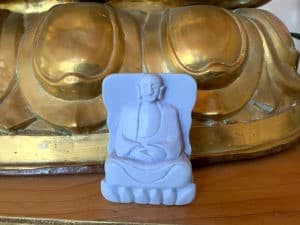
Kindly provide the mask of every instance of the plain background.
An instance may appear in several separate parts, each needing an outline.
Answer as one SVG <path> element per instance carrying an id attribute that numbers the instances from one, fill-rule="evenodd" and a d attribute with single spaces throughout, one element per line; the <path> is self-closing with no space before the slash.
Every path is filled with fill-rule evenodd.
<path id="1" fill-rule="evenodd" d="M 260 8 L 267 10 L 271 12 L 281 19 L 285 24 L 289 30 L 291 32 L 300 33 L 300 0 L 273 0 Z M 300 51 L 300 40 L 294 39 L 295 44 L 298 51 Z M 300 72 L 300 64 L 298 67 L 298 71 Z"/>

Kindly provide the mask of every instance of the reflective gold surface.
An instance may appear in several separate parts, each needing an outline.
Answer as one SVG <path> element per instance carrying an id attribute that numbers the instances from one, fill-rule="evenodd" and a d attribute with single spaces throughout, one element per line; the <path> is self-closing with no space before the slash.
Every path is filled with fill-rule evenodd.
<path id="1" fill-rule="evenodd" d="M 105 127 L 106 114 L 101 97 L 101 83 L 104 77 L 113 72 L 187 73 L 194 77 L 198 84 L 197 102 L 193 111 L 193 124 L 191 132 L 191 140 L 193 151 L 192 160 L 204 163 L 259 156 L 273 152 L 297 140 L 300 135 L 300 77 L 296 70 L 299 56 L 288 31 L 282 23 L 270 13 L 256 9 L 240 9 L 232 11 L 214 6 L 203 6 L 199 5 L 174 7 L 167 2 L 155 1 L 114 1 L 112 5 L 96 3 L 76 3 L 59 5 L 43 13 L 21 15 L 2 10 L 0 17 L 1 21 L 0 52 L 0 92 L 1 96 L 0 111 L 1 116 L 0 123 L 0 166 L 4 175 L 8 171 L 21 171 L 25 175 L 27 170 L 37 169 L 38 173 L 47 173 L 45 168 L 75 167 L 64 172 L 82 172 L 81 166 L 99 166 L 105 160 L 106 154 L 107 135 Z"/>
<path id="2" fill-rule="evenodd" d="M 300 137 L 300 107 L 296 106 L 270 117 L 258 120 L 254 120 L 250 122 L 231 123 L 220 123 L 213 126 L 205 126 L 201 123 L 195 123 L 191 131 L 192 149 L 200 149 L 193 155 L 194 159 L 200 159 L 200 161 L 209 162 L 221 161 L 228 159 L 250 158 L 282 150 L 284 146 L 297 141 Z M 201 139 L 199 137 L 201 133 Z"/>
<path id="3" fill-rule="evenodd" d="M 19 72 L 20 86 L 25 99 L 29 104 L 31 109 L 48 122 L 52 124 L 56 125 L 62 129 L 71 129 L 76 132 L 84 132 L 85 130 L 97 128 L 105 122 L 106 114 L 100 95 L 101 80 L 106 75 L 114 71 L 120 67 L 120 50 L 122 54 L 122 47 L 119 47 L 119 32 L 115 25 L 109 25 L 110 21 L 106 23 L 107 18 L 111 12 L 111 8 L 101 5 L 90 4 L 82 10 L 87 16 L 93 9 L 90 19 L 96 22 L 98 13 L 102 13 L 104 20 L 103 22 L 96 23 L 91 27 L 98 28 L 99 33 L 90 33 L 89 29 L 85 27 L 80 19 L 74 29 L 69 30 L 68 26 L 64 26 L 64 15 L 78 16 L 78 5 L 75 4 L 68 8 L 68 12 L 62 12 L 60 6 L 55 7 L 53 14 L 57 15 L 58 20 L 53 21 L 54 25 L 41 25 L 45 20 L 43 15 L 28 26 L 20 46 L 19 63 Z M 106 38 L 111 40 L 110 46 L 103 43 L 102 47 L 108 51 L 110 55 L 106 61 L 101 56 L 107 54 L 100 51 L 98 54 L 101 59 L 97 58 L 98 42 Z M 43 27 L 47 34 L 40 37 L 41 27 Z M 105 31 L 108 35 L 101 39 L 101 31 Z M 54 26 L 56 23 L 61 24 L 61 28 Z M 39 95 L 32 91 L 33 90 L 39 90 Z M 55 75 L 59 81 L 54 83 Z M 35 51 L 32 51 L 32 46 L 36 46 Z M 35 70 L 38 65 L 40 70 Z M 46 31 L 51 31 L 48 35 Z M 40 60 L 35 61 L 36 57 Z"/>
<path id="4" fill-rule="evenodd" d="M 186 73 L 193 75 L 197 81 L 199 89 L 217 89 L 226 86 L 237 78 L 239 70 L 245 59 L 248 42 L 244 29 L 239 20 L 222 8 L 211 6 L 201 7 L 203 6 L 192 6 L 188 7 L 182 7 L 168 10 L 163 16 L 162 29 L 162 47 L 171 72 Z"/>
<path id="5" fill-rule="evenodd" d="M 153 73 L 160 72 L 187 73 L 192 75 L 198 82 L 198 100 L 194 109 L 194 113 L 196 117 L 211 116 L 226 116 L 238 111 L 248 102 L 255 91 L 263 69 L 263 48 L 258 32 L 250 21 L 242 17 L 238 18 L 223 9 L 211 6 L 191 6 L 174 9 L 170 9 L 163 14 L 154 13 L 150 15 L 144 29 L 144 56 L 147 72 Z M 224 23 L 217 22 L 221 18 Z M 161 31 L 156 27 L 162 27 Z M 169 42 L 173 42 L 172 46 Z M 241 94 L 236 95 L 237 92 Z"/>
<path id="6" fill-rule="evenodd" d="M 141 70 L 141 50 L 138 45 L 139 41 L 138 26 L 132 17 L 127 13 L 116 11 L 107 5 L 92 3 L 71 4 L 56 6 L 47 14 L 38 14 L 33 20 L 31 15 L 25 18 L 28 24 L 19 49 L 19 75 L 20 87 L 25 99 L 32 111 L 39 115 L 42 119 L 55 126 L 59 129 L 66 132 L 87 132 L 97 129 L 103 125 L 106 117 L 106 113 L 102 104 L 101 95 L 101 83 L 104 77 L 111 73 L 120 71 L 129 72 L 137 72 Z M 38 94 L 31 90 L 40 90 Z M 123 29 L 120 24 L 125 24 Z"/>
<path id="7" fill-rule="evenodd" d="M 42 86 L 49 92 L 56 97 L 68 100 L 88 99 L 93 98 L 98 96 L 100 92 L 101 82 L 105 75 L 109 74 L 117 70 L 121 66 L 124 44 L 123 36 L 120 33 L 117 22 L 111 8 L 98 4 L 74 4 L 66 8 L 63 6 L 57 6 L 48 14 L 42 18 L 38 27 L 33 41 L 34 45 L 33 60 L 35 73 Z"/>
<path id="8" fill-rule="evenodd" d="M 100 133 L 98 134 L 68 136 L 51 136 L 47 135 L 31 136 L 22 135 L 14 136 L 0 136 L 0 152 L 1 156 L 0 161 L 1 165 L 12 168 L 15 166 L 25 166 L 32 167 L 33 165 L 37 165 L 41 166 L 47 164 L 72 164 L 77 163 L 82 164 L 87 163 L 92 164 L 103 163 L 106 156 L 106 144 L 108 140 L 108 133 Z M 8 149 L 14 150 L 9 152 Z"/>
<path id="9" fill-rule="evenodd" d="M 228 124 L 222 123 L 211 126 L 205 126 L 204 124 L 194 121 L 191 131 L 192 156 L 192 162 L 197 163 L 204 164 L 237 159 L 242 159 L 260 156 L 279 151 L 289 144 L 294 142 L 300 138 L 300 107 L 298 106 L 289 109 L 275 116 L 260 120 L 244 123 L 240 123 Z M 16 136 L 0 136 L 0 153 L 1 157 L 0 162 L 1 167 L 0 174 L 5 175 L 21 174 L 25 175 L 30 173 L 35 174 L 34 169 L 38 170 L 40 174 L 49 174 L 49 171 L 55 171 L 58 173 L 81 173 L 90 172 L 85 166 L 93 166 L 102 165 L 106 157 L 107 152 L 106 148 L 109 137 L 107 133 L 101 133 L 97 134 L 68 136 L 26 136 L 22 135 Z M 63 169 L 67 164 L 71 169 Z M 7 149 L 14 149 L 14 151 L 7 151 Z M 53 169 L 56 167 L 61 168 L 61 172 L 59 169 Z"/>
<path id="10" fill-rule="evenodd" d="M 0 114 L 2 115 L 0 118 L 0 130 L 1 134 L 8 134 L 10 130 L 11 131 L 17 131 L 17 130 L 29 125 L 34 121 L 36 120 L 36 118 L 33 114 L 27 107 L 20 90 L 19 87 L 14 87 L 14 88 L 7 97 L 7 99 L 1 104 L 0 105 Z"/>
<path id="11" fill-rule="evenodd" d="M 201 4 L 210 5 L 214 5 L 227 8 L 252 7 L 256 7 L 264 4 L 271 0 L 97 0 L 93 2 L 108 2 L 115 6 L 120 6 L 126 9 L 128 5 L 139 7 L 138 3 L 146 3 L 148 9 L 150 8 L 155 9 L 167 6 L 168 7 L 174 7 L 179 6 Z M 0 3 L 0 9 L 7 9 L 15 12 L 24 13 L 39 13 L 44 12 L 48 10 L 55 5 L 73 2 L 80 2 L 80 0 L 2 0 Z"/>
<path id="12" fill-rule="evenodd" d="M 2 102 L 5 98 L 10 92 L 13 87 L 14 87 L 16 79 L 16 69 L 17 57 L 18 45 L 22 35 L 23 31 L 23 27 L 22 22 L 23 24 L 22 16 L 14 13 L 10 14 L 6 11 L 0 11 L 0 23 L 2 24 L 1 28 L 0 47 L 0 75 L 1 73 L 0 80 L 0 101 Z"/>
<path id="13" fill-rule="evenodd" d="M 243 66 L 240 71 L 239 75 L 236 79 L 226 86 L 222 88 L 218 89 L 210 90 L 204 90 L 200 89 L 198 92 L 198 98 L 195 107 L 195 113 L 202 115 L 213 116 L 227 116 L 231 115 L 235 112 L 239 111 L 252 97 L 255 91 L 263 70 L 263 50 L 259 35 L 255 27 L 251 22 L 244 18 L 240 18 L 244 27 L 247 31 L 248 47 L 247 55 Z"/>

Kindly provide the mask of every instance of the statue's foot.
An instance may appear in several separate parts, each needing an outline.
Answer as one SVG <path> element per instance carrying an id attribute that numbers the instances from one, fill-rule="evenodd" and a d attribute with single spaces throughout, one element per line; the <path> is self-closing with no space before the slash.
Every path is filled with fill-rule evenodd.
<path id="1" fill-rule="evenodd" d="M 194 183 L 190 183 L 184 187 L 180 188 L 138 188 L 132 187 L 116 186 L 108 184 L 105 180 L 101 180 L 101 191 L 104 198 L 111 202 L 120 203 L 130 203 L 147 204 L 160 205 L 158 204 L 169 205 L 183 205 L 191 203 L 195 196 L 196 191 L 196 187 Z"/>

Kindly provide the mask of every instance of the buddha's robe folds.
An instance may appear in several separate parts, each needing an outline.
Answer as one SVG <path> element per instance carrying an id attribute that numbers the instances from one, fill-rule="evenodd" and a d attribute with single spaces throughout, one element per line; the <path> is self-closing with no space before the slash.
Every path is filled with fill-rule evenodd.
<path id="1" fill-rule="evenodd" d="M 159 123 L 158 129 L 155 128 L 156 132 L 150 132 L 154 134 L 147 137 L 143 137 L 139 133 L 139 127 L 141 122 L 140 117 L 140 112 L 141 104 L 137 103 L 133 103 L 124 108 L 122 111 L 115 141 L 115 150 L 117 155 L 121 157 L 126 157 L 136 159 L 140 156 L 139 151 L 150 157 L 153 157 L 151 161 L 157 161 L 173 159 L 177 158 L 183 150 L 182 136 L 176 109 L 172 106 L 168 104 L 159 102 L 160 103 L 156 103 L 160 112 L 160 121 L 153 121 L 153 123 Z M 144 158 L 147 162 L 149 159 Z M 139 159 L 143 162 L 143 158 Z"/>
<path id="2" fill-rule="evenodd" d="M 176 109 L 167 103 L 157 102 L 160 113 L 159 127 L 155 133 L 148 137 L 141 137 L 139 134 L 140 109 L 141 105 L 137 103 L 130 104 L 123 108 L 121 114 L 113 147 L 114 148 L 107 160 L 105 166 L 105 171 L 111 171 L 106 174 L 106 181 L 112 185 L 137 186 L 151 187 L 155 183 L 155 188 L 163 188 L 171 185 L 173 187 L 182 187 L 191 182 L 192 178 L 191 169 L 191 165 L 187 155 L 185 154 L 183 145 L 180 124 Z"/>

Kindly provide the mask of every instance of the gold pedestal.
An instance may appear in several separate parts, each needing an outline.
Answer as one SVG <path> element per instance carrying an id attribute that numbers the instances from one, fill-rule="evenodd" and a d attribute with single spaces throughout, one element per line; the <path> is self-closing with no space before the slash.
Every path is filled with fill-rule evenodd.
<path id="1" fill-rule="evenodd" d="M 1 27 L 0 46 L 0 133 L 0 175 L 56 174 L 100 172 L 106 156 L 106 148 L 109 136 L 105 127 L 106 114 L 101 98 L 101 83 L 104 77 L 112 73 L 124 72 L 173 73 L 187 73 L 194 77 L 198 85 L 197 102 L 193 111 L 193 122 L 191 132 L 192 160 L 195 165 L 256 157 L 279 151 L 299 139 L 300 133 L 300 77 L 296 70 L 299 58 L 289 33 L 282 23 L 270 13 L 257 9 L 243 8 L 232 11 L 219 7 L 234 8 L 262 4 L 267 1 L 250 0 L 246 1 L 139 1 L 116 0 L 105 3 L 73 3 L 50 7 L 62 1 L 40 1 L 39 4 L 8 1 L 0 4 L 1 8 L 15 11 L 0 10 Z"/>
<path id="2" fill-rule="evenodd" d="M 109 135 L 108 133 L 100 133 L 96 134 L 67 136 L 26 136 L 22 135 L 14 136 L 0 136 L 0 153 L 1 157 L 0 162 L 1 167 L 0 171 L 0 175 L 32 175 L 45 174 L 50 175 L 57 174 L 84 173 L 103 172 L 102 166 L 105 160 L 107 152 L 107 146 Z M 262 120 L 254 121 L 250 123 L 228 124 L 221 124 L 211 127 L 204 126 L 194 121 L 191 131 L 192 152 L 192 162 L 196 165 L 200 165 L 226 161 L 253 158 L 281 151 L 285 149 L 300 138 L 300 107 L 298 106 L 272 117 Z M 10 149 L 14 151 L 6 151 Z"/>

